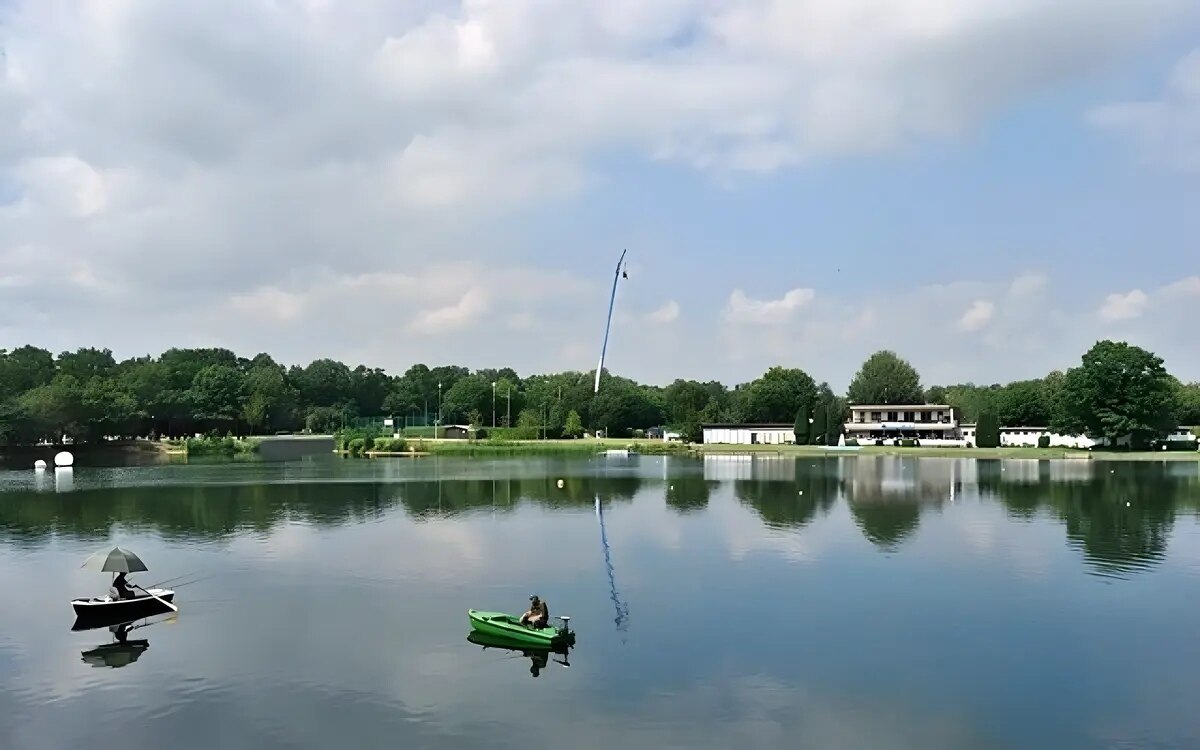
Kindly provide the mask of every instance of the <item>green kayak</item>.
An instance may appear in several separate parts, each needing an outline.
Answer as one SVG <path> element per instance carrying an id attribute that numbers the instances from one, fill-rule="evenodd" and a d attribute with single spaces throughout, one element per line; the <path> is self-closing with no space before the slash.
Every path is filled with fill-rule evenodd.
<path id="1" fill-rule="evenodd" d="M 539 629 L 520 624 L 519 618 L 505 613 L 473 610 L 468 610 L 468 614 L 473 630 L 486 635 L 496 636 L 515 643 L 550 648 L 574 643 L 574 633 L 565 628 L 548 627 Z"/>

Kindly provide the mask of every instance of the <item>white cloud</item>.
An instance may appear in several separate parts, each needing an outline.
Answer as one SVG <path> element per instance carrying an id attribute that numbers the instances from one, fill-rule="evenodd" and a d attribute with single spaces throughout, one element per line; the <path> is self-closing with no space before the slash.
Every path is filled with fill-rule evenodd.
<path id="1" fill-rule="evenodd" d="M 680 313 L 680 306 L 675 300 L 669 300 L 660 307 L 644 316 L 644 319 L 648 322 L 659 325 L 666 324 L 676 321 L 679 317 Z"/>
<path id="2" fill-rule="evenodd" d="M 1092 109 L 1089 120 L 1097 127 L 1124 135 L 1132 140 L 1147 160 L 1173 169 L 1200 170 L 1200 48 L 1186 56 L 1175 65 L 1170 75 L 1162 99 L 1113 103 Z"/>
<path id="3" fill-rule="evenodd" d="M 967 332 L 978 331 L 991 321 L 995 313 L 995 306 L 992 302 L 985 300 L 975 300 L 961 317 L 958 324 L 959 330 Z"/>
<path id="4" fill-rule="evenodd" d="M 846 0 L 839 2 L 668 0 L 421 0 L 404 3 L 364 0 L 351 11 L 326 1 L 209 3 L 54 3 L 14 0 L 4 4 L 0 35 L 0 329 L 55 350 L 98 344 L 128 355 L 199 343 L 272 353 L 289 362 L 331 355 L 401 369 L 418 359 L 522 367 L 592 366 L 607 287 L 580 253 L 538 254 L 549 216 L 557 221 L 579 192 L 624 175 L 612 162 L 664 161 L 724 182 L 837 157 L 889 151 L 968 133 L 1025 97 L 1092 74 L 1192 12 L 1192 0 L 1094 0 L 1085 8 L 1050 0 Z M 855 293 L 822 292 L 819 310 L 812 289 L 731 295 L 724 319 L 700 298 L 677 297 L 674 327 L 626 326 L 613 334 L 612 364 L 663 369 L 628 374 L 668 380 L 690 361 L 697 377 L 732 377 L 771 358 L 822 352 L 834 382 L 875 343 L 924 345 L 927 330 L 954 331 L 944 314 L 980 299 L 996 300 L 995 317 L 974 345 L 1005 352 L 1051 340 L 1060 322 L 1009 305 L 997 283 L 896 291 L 867 279 Z M 745 364 L 717 363 L 696 343 L 721 321 L 738 328 L 728 352 Z M 1042 300 L 1036 282 L 1016 280 L 1011 292 Z M 649 296 L 617 311 L 650 310 L 663 300 Z M 1191 102 L 1186 69 L 1172 95 Z M 1038 336 L 1006 343 L 999 336 L 1036 328 Z M 722 295 L 739 280 L 715 292 L 702 280 L 698 294 Z M 643 356 L 676 345 L 672 358 Z M 150 310 L 157 326 L 136 325 Z M 938 352 L 949 372 L 954 352 Z"/>
<path id="5" fill-rule="evenodd" d="M 1125 294 L 1115 293 L 1108 295 L 1098 312 L 1099 317 L 1106 321 L 1121 321 L 1141 317 L 1145 311 L 1148 300 L 1147 295 L 1138 288 Z"/>
<path id="6" fill-rule="evenodd" d="M 815 296 L 814 289 L 798 288 L 787 291 L 781 299 L 761 300 L 750 298 L 740 289 L 736 289 L 731 293 L 726 310 L 726 319 L 732 322 L 762 325 L 767 325 L 785 322 L 793 317 L 796 312 L 811 303 Z"/>
<path id="7" fill-rule="evenodd" d="M 1026 297 L 1033 296 L 1043 291 L 1048 283 L 1048 279 L 1044 274 L 1036 273 L 1028 273 L 1017 277 L 1010 286 L 1009 293 L 1015 297 Z"/>

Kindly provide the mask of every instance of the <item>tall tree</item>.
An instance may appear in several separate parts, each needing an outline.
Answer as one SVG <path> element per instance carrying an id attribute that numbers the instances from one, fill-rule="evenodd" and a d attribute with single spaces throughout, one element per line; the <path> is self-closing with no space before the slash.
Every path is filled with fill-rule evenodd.
<path id="1" fill-rule="evenodd" d="M 816 385 L 812 378 L 802 370 L 777 367 L 771 368 L 762 376 L 738 392 L 743 397 L 744 421 L 775 423 L 789 423 L 800 408 L 810 408 L 816 399 L 817 391 Z"/>
<path id="2" fill-rule="evenodd" d="M 7 353 L 0 349 L 0 400 L 18 395 L 33 388 L 49 384 L 56 374 L 54 360 L 49 351 L 31 346 L 23 346 Z"/>
<path id="3" fill-rule="evenodd" d="M 871 355 L 863 364 L 849 386 L 848 396 L 851 401 L 857 404 L 877 404 L 881 405 L 918 404 L 924 403 L 924 395 L 920 386 L 920 379 L 918 373 L 908 362 L 890 350 L 882 350 Z"/>
<path id="4" fill-rule="evenodd" d="M 1000 427 L 997 415 L 989 410 L 980 414 L 976 426 L 976 435 L 975 446 L 982 448 L 995 448 L 1000 446 Z"/>
<path id="5" fill-rule="evenodd" d="M 309 406 L 324 406 L 328 407 L 340 405 L 353 401 L 351 371 L 345 364 L 329 359 L 318 359 L 296 373 L 295 379 L 303 403 Z"/>
<path id="6" fill-rule="evenodd" d="M 1166 373 L 1162 359 L 1150 352 L 1127 343 L 1105 340 L 1098 343 L 1083 355 L 1081 366 L 1067 372 L 1063 386 L 1063 400 L 1069 420 L 1083 425 L 1087 434 L 1094 438 L 1103 438 L 1114 444 L 1121 438 L 1130 435 L 1135 446 L 1143 446 L 1151 440 L 1165 435 L 1172 427 L 1172 408 L 1175 402 L 1175 391 L 1171 376 Z"/>
<path id="7" fill-rule="evenodd" d="M 572 438 L 579 437 L 583 432 L 583 426 L 581 418 L 578 412 L 571 410 L 566 416 L 562 434 Z"/>
<path id="8" fill-rule="evenodd" d="M 799 408 L 796 413 L 793 425 L 794 440 L 797 445 L 809 445 L 811 438 L 813 425 L 810 422 L 809 410 L 806 404 Z"/>

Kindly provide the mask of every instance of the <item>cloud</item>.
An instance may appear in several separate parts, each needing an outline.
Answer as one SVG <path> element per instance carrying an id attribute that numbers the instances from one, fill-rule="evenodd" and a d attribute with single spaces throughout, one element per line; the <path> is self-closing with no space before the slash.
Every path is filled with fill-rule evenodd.
<path id="1" fill-rule="evenodd" d="M 1044 290 L 1048 282 L 1048 278 L 1044 274 L 1036 273 L 1028 273 L 1017 277 L 1012 282 L 1009 289 L 1010 296 L 1019 297 L 1026 297 L 1033 296 Z"/>
<path id="2" fill-rule="evenodd" d="M 1089 114 L 1088 119 L 1095 127 L 1129 138 L 1141 152 L 1146 161 L 1173 169 L 1200 170 L 1200 48 L 1181 59 L 1174 67 L 1169 77 L 1162 98 L 1155 100 L 1119 102 L 1096 107 Z"/>
<path id="3" fill-rule="evenodd" d="M 750 298 L 740 289 L 736 289 L 731 293 L 726 310 L 726 319 L 732 322 L 759 325 L 769 325 L 787 321 L 799 310 L 811 303 L 815 296 L 814 289 L 798 288 L 788 291 L 782 298 L 771 300 L 761 300 Z"/>
<path id="4" fill-rule="evenodd" d="M 591 246 L 553 255 L 541 251 L 554 225 L 580 218 L 580 196 L 605 186 L 622 191 L 628 168 L 664 163 L 695 180 L 731 186 L 777 172 L 963 138 L 1027 98 L 1093 75 L 1194 13 L 1191 0 L 1095 0 L 1083 8 L 1050 0 L 967 3 L 949 0 L 845 0 L 841 2 L 666 0 L 362 1 L 352 11 L 325 1 L 209 3 L 55 3 L 9 0 L 0 13 L 0 325 L 6 346 L 30 342 L 58 350 L 98 344 L 125 356 L 190 345 L 220 345 L 297 362 L 327 355 L 401 369 L 418 360 L 539 368 L 593 366 L 596 346 L 579 331 L 598 332 L 608 286 L 590 262 Z M 738 293 L 709 309 L 735 282 L 700 279 L 670 329 L 632 325 L 614 331 L 612 367 L 645 379 L 670 379 L 678 374 L 734 379 L 775 359 L 821 353 L 833 382 L 875 343 L 922 346 L 925 330 L 954 331 L 944 314 L 983 299 L 996 300 L 995 318 L 972 345 L 1025 355 L 1057 336 L 1059 321 L 1008 305 L 1005 287 L 989 283 L 917 291 L 864 282 L 865 291 L 822 290 L 819 311 L 812 289 Z M 727 362 L 703 351 L 714 326 L 731 339 Z M 1187 65 L 1170 88 L 1171 102 L 1193 102 Z M 1036 282 L 1015 280 L 1012 291 L 1043 301 Z M 617 312 L 656 308 L 663 299 L 647 296 Z M 1039 335 L 1006 343 L 994 337 L 1029 329 Z M 957 364 L 954 352 L 938 352 L 940 372 Z M 671 359 L 644 356 L 673 346 Z M 660 289 L 678 280 L 662 272 Z M 595 235 L 613 230 L 606 216 Z"/>
<path id="5" fill-rule="evenodd" d="M 659 308 L 645 315 L 644 319 L 648 322 L 655 324 L 662 325 L 676 321 L 679 317 L 680 313 L 680 306 L 675 300 L 669 300 Z"/>
<path id="6" fill-rule="evenodd" d="M 961 317 L 958 324 L 959 330 L 967 332 L 977 331 L 987 325 L 995 315 L 995 306 L 992 302 L 984 300 L 976 300 Z"/>
<path id="7" fill-rule="evenodd" d="M 1121 321 L 1141 317 L 1144 312 L 1149 298 L 1143 291 L 1136 289 L 1125 294 L 1115 293 L 1108 295 L 1098 312 L 1099 317 L 1106 321 Z"/>

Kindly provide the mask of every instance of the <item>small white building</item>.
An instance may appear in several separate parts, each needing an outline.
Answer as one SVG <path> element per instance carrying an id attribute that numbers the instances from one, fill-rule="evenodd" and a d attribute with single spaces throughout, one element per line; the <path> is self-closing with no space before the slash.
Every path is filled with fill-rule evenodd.
<path id="1" fill-rule="evenodd" d="M 769 423 L 747 424 L 721 423 L 701 425 L 704 444 L 731 444 L 748 445 L 761 444 L 768 445 L 795 444 L 794 425 L 789 423 Z"/>

